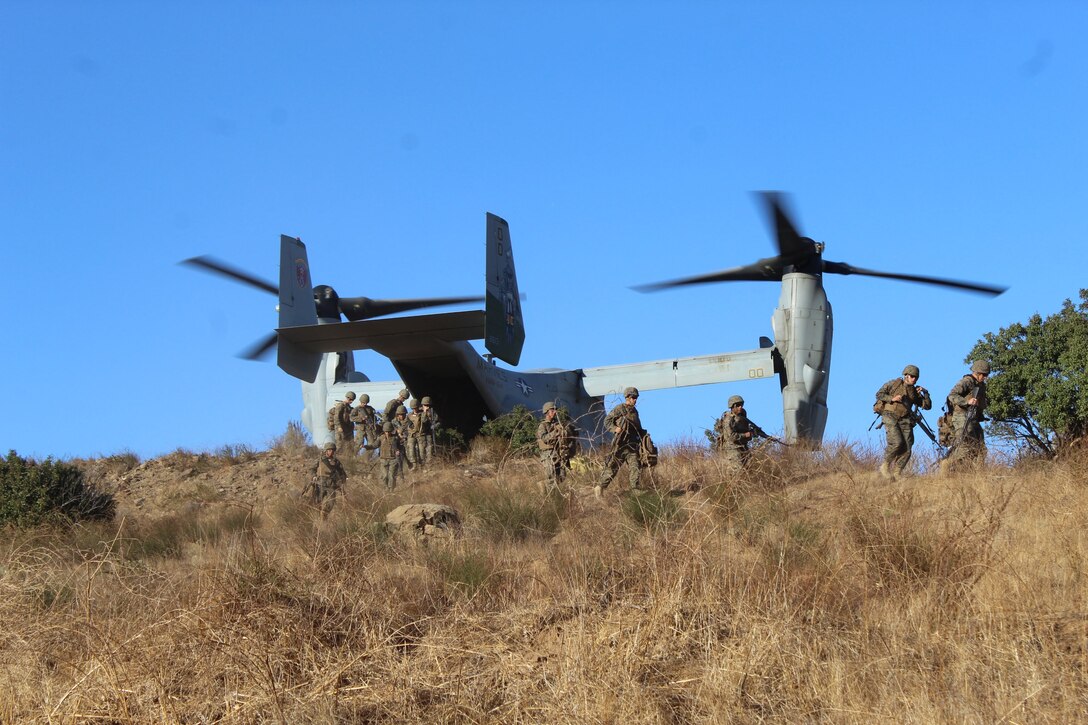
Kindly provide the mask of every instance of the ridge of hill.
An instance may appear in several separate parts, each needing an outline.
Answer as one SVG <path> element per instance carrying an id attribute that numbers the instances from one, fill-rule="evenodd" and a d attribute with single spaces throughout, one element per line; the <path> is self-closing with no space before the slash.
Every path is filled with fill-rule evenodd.
<path id="1" fill-rule="evenodd" d="M 566 722 L 962 721 L 1072 722 L 1085 719 L 1088 687 L 1088 486 L 1082 460 L 981 469 L 948 479 L 922 474 L 890 483 L 878 477 L 875 457 L 846 444 L 815 453 L 759 451 L 748 473 L 735 475 L 704 450 L 680 447 L 665 451 L 651 491 L 632 496 L 614 484 L 599 501 L 590 492 L 601 462 L 590 455 L 571 473 L 569 496 L 545 495 L 535 460 L 507 458 L 501 447 L 479 445 L 467 459 L 410 475 L 396 492 L 385 492 L 362 461 L 350 461 L 347 491 L 326 520 L 297 497 L 317 455 L 309 448 L 174 454 L 142 463 L 122 456 L 79 462 L 92 482 L 117 496 L 118 520 L 59 529 L 11 530 L 0 567 L 0 721 L 359 722 L 531 721 Z M 441 540 L 395 535 L 382 525 L 386 512 L 411 501 L 452 505 L 466 522 L 460 536 Z"/>

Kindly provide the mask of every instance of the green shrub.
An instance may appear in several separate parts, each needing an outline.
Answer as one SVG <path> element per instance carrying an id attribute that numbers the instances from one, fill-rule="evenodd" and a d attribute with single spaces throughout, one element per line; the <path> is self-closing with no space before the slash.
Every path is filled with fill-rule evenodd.
<path id="1" fill-rule="evenodd" d="M 450 458 L 462 455 L 468 450 L 468 446 L 463 434 L 458 430 L 454 428 L 444 427 L 440 427 L 435 434 L 435 447 L 437 455 Z"/>
<path id="2" fill-rule="evenodd" d="M 522 405 L 516 405 L 510 412 L 487 422 L 480 429 L 479 435 L 509 441 L 508 455 L 522 455 L 534 453 L 536 449 L 536 429 L 539 422 L 531 412 Z"/>
<path id="3" fill-rule="evenodd" d="M 40 462 L 18 456 L 15 451 L 9 451 L 8 456 L 0 464 L 0 524 L 9 523 L 19 526 L 35 525 L 56 516 L 70 520 L 112 518 L 116 504 L 111 495 L 97 491 L 86 485 L 83 473 L 75 466 L 48 458 Z"/>

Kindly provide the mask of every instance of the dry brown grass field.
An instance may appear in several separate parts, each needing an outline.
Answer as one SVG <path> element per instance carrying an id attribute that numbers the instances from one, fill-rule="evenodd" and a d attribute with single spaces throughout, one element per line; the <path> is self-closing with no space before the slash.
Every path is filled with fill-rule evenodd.
<path id="1" fill-rule="evenodd" d="M 920 474 L 891 483 L 879 479 L 873 453 L 842 442 L 817 453 L 761 451 L 748 475 L 734 477 L 697 445 L 670 447 L 653 475 L 656 491 L 632 497 L 615 484 L 600 502 L 589 493 L 601 462 L 579 461 L 567 497 L 543 495 L 536 461 L 506 458 L 500 445 L 479 443 L 468 458 L 409 476 L 394 494 L 386 494 L 363 461 L 350 461 L 348 491 L 325 521 L 297 497 L 317 452 L 282 446 L 259 452 L 177 453 L 142 463 L 127 455 L 80 462 L 90 480 L 117 496 L 118 516 L 112 523 L 6 531 L 0 556 L 0 720 L 7 722 L 331 723 L 336 722 L 735 723 L 773 722 L 1064 723 L 1088 720 L 1088 458 L 985 469 L 948 478 Z M 437 502 L 455 506 L 466 523 L 458 538 L 421 540 L 389 533 L 382 524 L 386 512 L 405 502 Z"/>

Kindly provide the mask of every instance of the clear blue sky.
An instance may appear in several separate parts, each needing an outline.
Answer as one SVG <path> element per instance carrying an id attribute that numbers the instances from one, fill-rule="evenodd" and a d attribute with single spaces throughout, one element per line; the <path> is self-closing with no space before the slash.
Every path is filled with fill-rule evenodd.
<path id="1" fill-rule="evenodd" d="M 131 450 L 142 456 L 242 443 L 262 448 L 300 414 L 300 385 L 270 364 L 249 363 L 232 356 L 275 326 L 274 298 L 176 265 L 191 255 L 212 254 L 275 281 L 280 233 L 300 236 L 308 245 L 315 282 L 331 284 L 344 296 L 482 295 L 484 213 L 498 213 L 511 224 L 528 333 L 521 369 L 604 365 L 754 348 L 765 334 L 780 290 L 774 283 L 733 283 L 642 296 L 628 286 L 745 264 L 772 253 L 771 239 L 750 190 L 790 191 L 801 232 L 828 244 L 825 258 L 873 268 L 1008 284 L 1012 290 L 996 299 L 893 281 L 828 275 L 825 285 L 836 315 L 828 436 L 867 440 L 873 391 L 910 362 L 940 398 L 963 372 L 962 358 L 982 334 L 1039 312 L 1050 313 L 1085 285 L 1088 185 L 1088 3 L 875 3 L 729 2 L 64 3 L 11 1 L 0 4 L 0 207 L 6 260 L 0 448 L 34 456 L 87 456 Z M 747 397 L 750 415 L 769 430 L 782 430 L 779 396 L 773 381 L 645 393 L 640 402 L 644 422 L 660 441 L 699 437 L 734 391 Z M 358 365 L 374 380 L 396 377 L 383 358 L 361 352 Z"/>

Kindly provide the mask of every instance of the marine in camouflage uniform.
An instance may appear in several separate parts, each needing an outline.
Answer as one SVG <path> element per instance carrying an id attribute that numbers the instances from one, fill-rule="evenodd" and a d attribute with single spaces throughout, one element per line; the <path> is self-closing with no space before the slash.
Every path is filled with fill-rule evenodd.
<path id="1" fill-rule="evenodd" d="M 983 360 L 977 360 L 972 363 L 971 371 L 953 386 L 947 397 L 947 404 L 952 414 L 953 436 L 953 446 L 947 458 L 941 464 L 942 471 L 952 470 L 960 464 L 985 459 L 986 453 L 985 437 L 981 424 L 988 401 L 986 381 L 990 373 L 990 364 Z"/>
<path id="2" fill-rule="evenodd" d="M 412 467 L 411 462 L 407 457 L 407 449 L 410 432 L 410 423 L 407 416 L 407 408 L 401 404 L 395 410 L 395 414 L 391 421 L 394 434 L 399 438 L 402 455 L 400 458 L 400 466 L 402 470 L 405 466 L 410 470 Z"/>
<path id="3" fill-rule="evenodd" d="M 760 427 L 748 419 L 742 396 L 734 395 L 729 398 L 727 411 L 716 421 L 714 429 L 716 435 L 715 448 L 728 468 L 739 471 L 747 466 L 750 455 L 749 446 L 754 435 L 760 435 L 767 437 Z"/>
<path id="4" fill-rule="evenodd" d="M 393 421 L 398 407 L 401 407 L 410 396 L 408 389 L 402 389 L 396 397 L 387 402 L 383 410 L 383 421 L 389 422 Z"/>
<path id="5" fill-rule="evenodd" d="M 382 425 L 382 433 L 377 440 L 376 446 L 379 452 L 379 458 L 382 480 L 387 489 L 391 491 L 396 488 L 403 455 L 401 440 L 395 431 L 393 423 L 387 422 Z"/>
<path id="6" fill-rule="evenodd" d="M 541 460 L 546 472 L 549 487 L 557 488 L 563 482 L 570 467 L 571 448 L 573 443 L 568 425 L 560 419 L 558 410 L 553 402 L 548 401 L 542 408 L 544 417 L 537 427 L 536 438 Z"/>
<path id="7" fill-rule="evenodd" d="M 435 444 L 435 439 L 440 423 L 439 419 L 431 404 L 431 400 L 430 396 L 424 396 L 421 400 L 422 409 L 421 414 L 423 419 L 422 424 L 421 458 L 424 463 L 430 463 L 434 456 Z"/>
<path id="8" fill-rule="evenodd" d="M 409 406 L 410 411 L 407 415 L 406 451 L 406 460 L 411 468 L 422 468 L 423 462 L 423 440 L 422 430 L 424 423 L 420 401 L 416 399 L 412 399 Z"/>
<path id="9" fill-rule="evenodd" d="M 333 407 L 329 410 L 327 418 L 327 428 L 334 433 L 336 444 L 339 450 L 354 454 L 354 444 L 355 426 L 351 419 L 351 406 L 356 397 L 354 391 L 347 391 L 344 400 L 337 401 Z"/>
<path id="10" fill-rule="evenodd" d="M 369 405 L 370 397 L 365 393 L 359 396 L 358 405 L 351 409 L 350 419 L 355 425 L 355 450 L 372 449 L 367 447 L 367 443 L 373 445 L 377 438 L 377 415 L 375 409 Z"/>
<path id="11" fill-rule="evenodd" d="M 336 457 L 336 445 L 329 442 L 324 445 L 322 455 L 316 463 L 311 481 L 312 497 L 312 503 L 320 509 L 323 517 L 327 516 L 334 504 L 336 494 L 341 490 L 347 479 L 347 475 L 341 463 Z"/>
<path id="12" fill-rule="evenodd" d="M 917 385 L 920 371 L 916 365 L 906 365 L 901 377 L 890 380 L 881 386 L 876 393 L 876 403 L 873 408 L 881 413 L 886 439 L 886 445 L 880 472 L 883 477 L 893 480 L 904 472 L 911 458 L 914 441 L 913 430 L 916 424 L 912 415 L 914 408 L 929 410 L 933 407 L 929 390 Z"/>
<path id="13" fill-rule="evenodd" d="M 624 390 L 625 402 L 617 406 L 606 416 L 605 427 L 613 432 L 614 437 L 612 447 L 606 458 L 605 469 L 599 482 L 594 489 L 595 496 L 599 497 L 612 481 L 622 465 L 627 464 L 629 472 L 629 483 L 632 491 L 640 490 L 641 479 L 641 465 L 639 451 L 642 436 L 645 435 L 636 406 L 639 395 L 637 388 L 629 387 Z"/>

